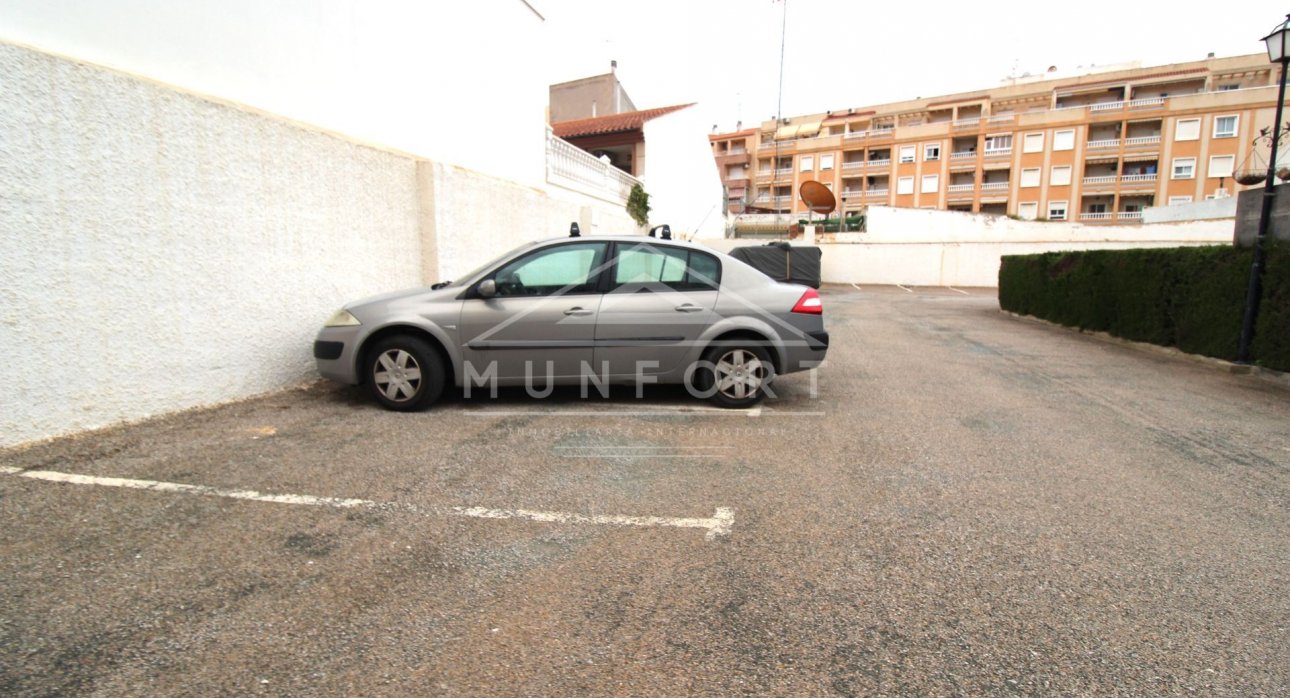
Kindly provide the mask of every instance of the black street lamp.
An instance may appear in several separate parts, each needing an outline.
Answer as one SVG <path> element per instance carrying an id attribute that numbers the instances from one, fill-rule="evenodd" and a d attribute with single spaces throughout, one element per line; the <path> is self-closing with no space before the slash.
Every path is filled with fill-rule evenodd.
<path id="1" fill-rule="evenodd" d="M 1270 61 L 1281 65 L 1281 71 L 1267 173 L 1262 200 L 1261 212 L 1253 249 L 1253 259 L 1237 358 L 1239 363 L 1249 363 L 1251 347 L 1260 302 L 1265 243 L 1275 194 L 1274 185 L 1277 166 L 1277 153 L 1286 87 L 1287 69 L 1290 64 L 1290 14 L 1287 19 L 1264 38 Z"/>

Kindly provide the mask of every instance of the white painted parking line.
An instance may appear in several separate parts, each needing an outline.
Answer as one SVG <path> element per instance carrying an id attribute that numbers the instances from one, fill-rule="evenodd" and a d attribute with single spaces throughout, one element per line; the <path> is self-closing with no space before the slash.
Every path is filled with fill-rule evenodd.
<path id="1" fill-rule="evenodd" d="M 958 289 L 952 286 L 947 286 L 948 289 L 955 292 L 965 295 L 970 295 L 968 292 Z"/>
<path id="2" fill-rule="evenodd" d="M 849 284 L 854 287 L 857 290 L 862 290 L 861 287 L 854 283 Z"/>
<path id="3" fill-rule="evenodd" d="M 909 293 L 914 293 L 911 289 L 904 286 L 900 284 L 896 284 L 897 287 Z"/>
<path id="4" fill-rule="evenodd" d="M 398 511 L 427 515 L 457 516 L 490 519 L 520 519 L 546 523 L 651 527 L 700 528 L 707 529 L 705 537 L 709 540 L 728 534 L 733 524 L 734 509 L 719 506 L 711 518 L 683 518 L 650 516 L 592 515 L 566 512 L 494 509 L 479 507 L 452 507 L 427 510 L 407 505 L 384 503 L 362 499 L 323 497 L 304 495 L 262 493 L 251 490 L 236 490 L 197 485 L 147 480 L 83 475 L 51 471 L 25 470 L 9 466 L 0 466 L 0 473 L 38 480 L 61 483 L 113 487 L 182 494 L 217 497 L 250 501 L 328 507 L 344 509 L 361 508 Z"/>

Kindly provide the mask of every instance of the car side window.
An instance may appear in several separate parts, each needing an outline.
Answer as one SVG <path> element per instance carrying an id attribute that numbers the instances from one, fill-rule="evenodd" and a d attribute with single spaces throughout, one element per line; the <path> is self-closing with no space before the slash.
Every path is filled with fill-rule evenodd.
<path id="1" fill-rule="evenodd" d="M 575 243 L 543 249 L 515 260 L 498 269 L 493 276 L 497 286 L 497 296 L 539 296 L 595 293 L 595 280 L 603 263 L 606 250 L 606 243 Z"/>
<path id="2" fill-rule="evenodd" d="M 646 243 L 631 247 L 620 248 L 613 274 L 613 288 L 617 289 L 625 286 L 648 284 L 660 284 L 675 290 L 689 291 L 715 289 L 718 285 L 720 266 L 715 257 L 700 252 Z"/>

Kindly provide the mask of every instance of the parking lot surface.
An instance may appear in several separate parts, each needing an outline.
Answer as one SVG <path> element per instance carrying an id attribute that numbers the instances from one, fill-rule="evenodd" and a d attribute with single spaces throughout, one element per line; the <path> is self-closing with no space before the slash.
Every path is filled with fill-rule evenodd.
<path id="1" fill-rule="evenodd" d="M 128 695 L 983 695 L 1284 695 L 1290 683 L 1290 389 L 1277 384 L 1005 316 L 989 291 L 834 287 L 824 291 L 832 348 L 817 377 L 795 373 L 776 382 L 778 396 L 752 411 L 718 411 L 668 387 L 582 399 L 574 388 L 537 401 L 519 391 L 447 401 L 422 414 L 382 412 L 361 391 L 327 384 L 0 453 L 0 693 Z"/>

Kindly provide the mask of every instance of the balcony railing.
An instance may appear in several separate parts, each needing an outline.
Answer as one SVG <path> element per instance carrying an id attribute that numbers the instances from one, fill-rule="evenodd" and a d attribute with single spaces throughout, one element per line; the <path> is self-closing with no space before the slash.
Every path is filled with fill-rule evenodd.
<path id="1" fill-rule="evenodd" d="M 995 148 L 985 148 L 985 158 L 1011 155 L 1012 150 L 1012 146 L 1007 147 Z"/>
<path id="2" fill-rule="evenodd" d="M 1128 102 L 1129 109 L 1133 109 L 1148 108 L 1154 106 L 1163 105 L 1165 102 L 1165 97 L 1151 97 L 1149 98 L 1145 98 L 1135 99 Z"/>
<path id="3" fill-rule="evenodd" d="M 1120 211 L 1117 215 L 1118 218 L 1122 220 L 1140 220 L 1142 217 L 1142 211 Z"/>
<path id="4" fill-rule="evenodd" d="M 1087 176 L 1083 177 L 1083 184 L 1087 185 L 1114 184 L 1118 178 L 1116 175 L 1103 175 L 1101 176 Z"/>
<path id="5" fill-rule="evenodd" d="M 641 181 L 631 175 L 554 135 L 548 126 L 546 150 L 546 177 L 548 182 L 603 199 L 625 204 L 633 186 Z"/>
<path id="6" fill-rule="evenodd" d="M 1090 221 L 1111 220 L 1113 215 L 1111 212 L 1080 212 L 1080 220 Z"/>
<path id="7" fill-rule="evenodd" d="M 843 163 L 843 170 L 851 170 L 864 169 L 866 162 L 861 160 L 862 161 L 847 161 Z"/>
<path id="8" fill-rule="evenodd" d="M 888 167 L 891 163 L 891 158 L 886 158 L 884 159 L 870 160 L 866 163 L 868 167 Z"/>
<path id="9" fill-rule="evenodd" d="M 1087 105 L 1091 111 L 1095 112 L 1100 111 L 1108 111 L 1121 109 L 1125 105 L 1125 101 L 1116 101 L 1112 102 L 1106 102 Z"/>
<path id="10" fill-rule="evenodd" d="M 1153 135 L 1155 136 L 1134 137 L 1125 139 L 1125 145 L 1130 147 L 1134 146 L 1138 146 L 1158 144 L 1161 142 L 1161 135 Z"/>
<path id="11" fill-rule="evenodd" d="M 1155 182 L 1158 176 L 1155 172 L 1148 174 L 1134 174 L 1121 176 L 1121 182 L 1127 183 L 1142 182 Z"/>
<path id="12" fill-rule="evenodd" d="M 975 183 L 970 183 L 966 184 L 952 184 L 948 186 L 948 192 L 952 193 L 971 192 L 975 191 Z"/>
<path id="13" fill-rule="evenodd" d="M 953 128 L 957 130 L 970 130 L 979 127 L 984 120 L 980 117 L 973 118 L 961 119 L 953 122 Z"/>
<path id="14" fill-rule="evenodd" d="M 1117 148 L 1120 143 L 1120 138 L 1113 138 L 1111 139 L 1101 139 L 1088 141 L 1087 146 L 1090 149 L 1096 149 Z"/>
<path id="15" fill-rule="evenodd" d="M 886 197 L 890 190 L 886 188 L 873 188 L 871 189 L 865 190 L 864 195 L 868 198 Z"/>
<path id="16" fill-rule="evenodd" d="M 1003 182 L 992 182 L 984 183 L 980 186 L 983 191 L 992 190 L 1000 190 L 1009 188 L 1010 182 L 1005 181 Z"/>
<path id="17" fill-rule="evenodd" d="M 951 153 L 951 159 L 955 160 L 962 159 L 975 158 L 977 152 L 973 150 L 974 151 L 957 151 Z"/>
<path id="18" fill-rule="evenodd" d="M 863 190 L 859 189 L 844 189 L 841 194 L 842 197 L 855 197 L 863 195 Z"/>

